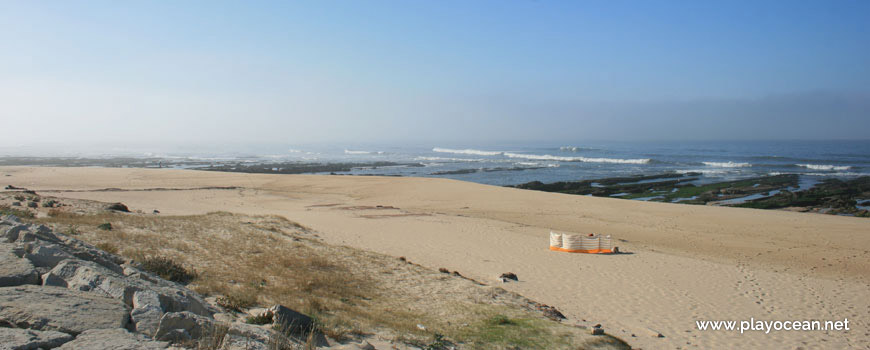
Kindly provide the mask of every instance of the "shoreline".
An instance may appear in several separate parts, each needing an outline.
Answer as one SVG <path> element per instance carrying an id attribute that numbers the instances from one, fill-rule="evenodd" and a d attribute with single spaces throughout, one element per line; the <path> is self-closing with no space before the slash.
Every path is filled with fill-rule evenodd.
<path id="1" fill-rule="evenodd" d="M 802 341 L 818 345 L 825 338 L 826 344 L 843 348 L 866 346 L 867 319 L 852 319 L 870 309 L 867 279 L 870 273 L 870 228 L 864 218 L 737 208 L 665 204 L 530 191 L 433 178 L 246 174 L 147 169 L 0 167 L 3 183 L 39 191 L 43 189 L 80 191 L 49 193 L 54 196 L 124 203 L 147 213 L 158 208 L 162 215 L 188 215 L 220 210 L 243 213 L 280 215 L 322 232 L 325 241 L 407 258 L 428 267 L 449 269 L 478 280 L 492 281 L 507 270 L 517 273 L 521 283 L 505 284 L 504 288 L 557 307 L 573 322 L 597 319 L 611 333 L 640 348 L 673 348 L 690 342 L 698 348 L 752 346 L 802 346 Z M 846 316 L 854 323 L 853 332 L 824 334 L 814 332 L 740 335 L 693 330 L 694 320 L 739 319 L 834 319 Z M 622 250 L 635 254 L 604 256 L 552 252 L 547 249 L 548 229 L 580 233 L 589 232 L 612 234 Z M 106 188 L 133 189 L 178 189 L 171 191 L 93 191 Z M 587 303 L 584 296 L 602 297 L 599 303 Z M 663 334 L 666 338 L 649 337 L 650 329 Z M 213 186 L 236 187 L 240 189 L 200 189 Z"/>
<path id="2" fill-rule="evenodd" d="M 835 178 L 806 182 L 803 174 L 773 174 L 745 177 L 735 180 L 705 180 L 703 172 L 671 171 L 544 183 L 538 180 L 506 185 L 504 187 L 611 198 L 671 203 L 769 209 L 864 217 L 870 217 L 870 176 Z M 375 161 L 353 162 L 313 162 L 309 161 L 283 162 L 248 161 L 244 159 L 198 159 L 194 158 L 176 159 L 155 157 L 149 158 L 121 157 L 94 158 L 52 157 L 0 157 L 0 166 L 89 167 L 191 170 L 251 174 L 283 174 L 413 177 L 399 174 L 355 173 L 348 172 L 395 167 L 425 168 L 425 164 L 410 162 Z M 435 171 L 421 177 L 448 179 L 450 175 L 538 170 L 546 167 L 513 167 L 468 168 Z"/>

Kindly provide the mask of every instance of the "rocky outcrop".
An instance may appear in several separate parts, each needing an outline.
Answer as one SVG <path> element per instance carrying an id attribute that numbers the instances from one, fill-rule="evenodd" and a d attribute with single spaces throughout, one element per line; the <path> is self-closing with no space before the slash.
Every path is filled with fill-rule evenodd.
<path id="1" fill-rule="evenodd" d="M 199 315 L 210 316 L 217 310 L 208 305 L 204 300 L 194 293 L 175 283 L 166 281 L 140 270 L 130 267 L 126 269 L 130 276 L 116 273 L 98 264 L 88 261 L 73 259 L 68 259 L 61 262 L 43 276 L 43 285 L 59 286 L 72 289 L 98 293 L 121 300 L 136 311 L 137 305 L 141 308 L 151 309 L 158 308 L 164 312 L 189 311 Z M 137 294 L 138 303 L 134 303 L 134 298 Z"/>
<path id="2" fill-rule="evenodd" d="M 9 328 L 0 328 L 0 349 L 7 350 L 34 350 L 55 348 L 73 339 L 73 336 L 65 333 L 54 331 L 40 331 L 27 329 Z"/>
<path id="3" fill-rule="evenodd" d="M 0 219 L 0 350 L 15 349 L 82 349 L 172 349 L 171 344 L 190 346 L 197 344 L 222 344 L 220 349 L 266 349 L 277 341 L 287 343 L 286 349 L 298 347 L 300 342 L 284 335 L 305 335 L 315 326 L 310 317 L 279 305 L 266 310 L 273 315 L 274 324 L 260 326 L 245 324 L 233 317 L 216 321 L 214 316 L 220 309 L 178 283 L 168 281 L 140 269 L 138 265 L 98 249 L 74 238 L 52 232 L 48 227 L 23 223 L 13 216 Z M 316 336 L 317 344 L 326 345 L 328 341 L 320 334 Z"/>
<path id="4" fill-rule="evenodd" d="M 215 323 L 213 319 L 205 317 L 189 312 L 178 312 L 176 313 L 167 313 L 162 316 L 159 322 L 155 336 L 156 339 L 173 341 L 174 342 L 183 342 L 201 338 L 207 334 L 212 333 L 215 327 Z"/>
<path id="5" fill-rule="evenodd" d="M 29 260 L 18 257 L 14 252 L 16 246 L 0 243 L 0 261 L 3 261 L 0 265 L 0 287 L 15 286 L 27 284 L 39 284 L 39 274 L 33 265 Z"/>
<path id="6" fill-rule="evenodd" d="M 139 334 L 131 333 L 124 329 L 117 328 L 115 329 L 95 329 L 87 331 L 81 334 L 73 340 L 64 344 L 58 349 L 63 350 L 103 350 L 107 349 L 120 350 L 153 350 L 166 349 L 170 345 L 166 342 L 153 341 L 146 336 Z"/>
<path id="7" fill-rule="evenodd" d="M 23 328 L 39 330 L 53 330 L 76 335 L 89 329 L 110 328 L 125 328 L 129 321 L 129 308 L 120 301 L 91 293 L 70 290 L 65 288 L 25 285 L 14 287 L 6 287 L 0 288 L 0 324 L 8 327 Z"/>

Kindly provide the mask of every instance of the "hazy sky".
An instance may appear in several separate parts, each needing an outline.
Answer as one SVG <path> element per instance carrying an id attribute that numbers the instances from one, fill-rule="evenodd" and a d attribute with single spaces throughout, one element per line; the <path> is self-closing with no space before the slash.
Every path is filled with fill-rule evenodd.
<path id="1" fill-rule="evenodd" d="M 750 139 L 870 139 L 870 1 L 451 1 L 371 1 L 51 1 L 0 1 L 0 121 L 5 129 L 0 146 L 12 147 L 50 141 L 74 144 L 89 142 L 186 143 L 249 142 L 361 142 L 513 140 Z"/>

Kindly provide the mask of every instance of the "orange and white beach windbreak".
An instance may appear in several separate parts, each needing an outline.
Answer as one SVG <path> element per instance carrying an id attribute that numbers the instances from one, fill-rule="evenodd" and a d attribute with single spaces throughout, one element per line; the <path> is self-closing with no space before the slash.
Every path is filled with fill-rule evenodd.
<path id="1" fill-rule="evenodd" d="M 588 236 L 584 235 L 564 234 L 550 231 L 550 250 L 575 253 L 612 253 L 612 244 L 610 235 L 605 236 L 595 235 Z"/>

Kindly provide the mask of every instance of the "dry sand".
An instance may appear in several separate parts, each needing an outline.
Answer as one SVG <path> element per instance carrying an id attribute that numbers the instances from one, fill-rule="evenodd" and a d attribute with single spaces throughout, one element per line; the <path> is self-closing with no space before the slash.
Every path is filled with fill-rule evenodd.
<path id="1" fill-rule="evenodd" d="M 442 179 L 296 175 L 264 175 L 155 169 L 52 168 L 0 167 L 0 184 L 26 187 L 48 195 L 104 201 L 122 201 L 136 211 L 160 210 L 161 214 L 199 214 L 218 210 L 251 214 L 278 214 L 319 231 L 326 241 L 408 258 L 431 268 L 444 267 L 483 281 L 493 281 L 501 272 L 516 272 L 521 282 L 504 284 L 504 288 L 557 307 L 573 322 L 588 324 L 601 323 L 606 331 L 642 349 L 870 349 L 870 219 L 815 214 L 657 203 L 567 195 L 504 188 Z M 849 320 L 850 331 L 775 331 L 771 332 L 699 331 L 694 327 L 697 320 L 750 320 Z M 554 252 L 547 250 L 549 229 L 583 233 L 595 232 L 614 235 L 621 249 L 633 254 L 593 255 Z M 230 186 L 234 189 L 208 189 Z"/>

